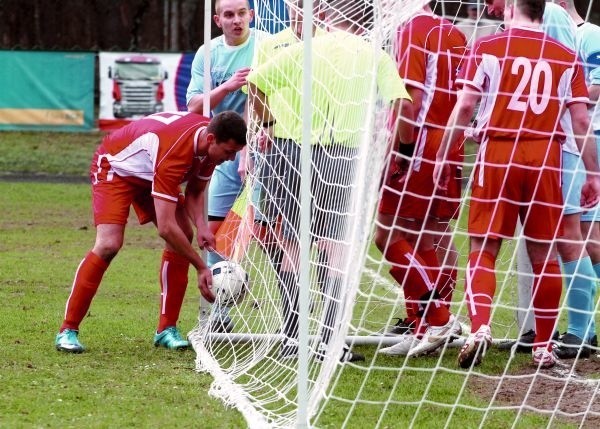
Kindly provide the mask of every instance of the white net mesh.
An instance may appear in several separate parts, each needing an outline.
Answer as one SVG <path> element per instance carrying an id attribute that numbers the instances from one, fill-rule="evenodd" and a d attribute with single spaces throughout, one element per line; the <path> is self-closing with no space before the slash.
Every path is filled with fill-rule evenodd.
<path id="1" fill-rule="evenodd" d="M 598 349 L 592 349 L 591 358 L 561 361 L 550 371 L 532 367 L 530 353 L 517 353 L 492 346 L 481 366 L 461 370 L 456 363 L 458 350 L 464 344 L 469 320 L 463 294 L 469 247 L 466 220 L 469 204 L 470 175 L 476 160 L 477 146 L 468 140 L 465 150 L 460 213 L 456 219 L 427 231 L 436 236 L 437 257 L 441 262 L 440 273 L 454 273 L 457 286 L 449 307 L 464 325 L 465 334 L 432 354 L 417 358 L 383 355 L 379 350 L 398 343 L 402 337 L 385 333 L 407 315 L 403 291 L 389 274 L 390 266 L 371 239 L 378 225 L 375 215 L 390 136 L 388 129 L 390 111 L 378 90 L 377 61 L 386 52 L 397 59 L 393 41 L 398 28 L 425 5 L 421 0 L 368 0 L 344 10 L 353 16 L 372 58 L 371 67 L 364 68 L 360 60 L 340 71 L 336 57 L 314 54 L 311 108 L 313 142 L 324 143 L 323 129 L 337 130 L 327 135 L 329 143 L 345 142 L 338 150 L 313 148 L 311 200 L 314 205 L 311 228 L 310 311 L 291 318 L 297 302 L 297 290 L 284 286 L 298 283 L 298 258 L 300 197 L 298 188 L 301 175 L 300 148 L 290 141 L 302 141 L 302 77 L 304 54 L 302 50 L 271 67 L 269 85 L 286 75 L 285 91 L 267 100 L 276 119 L 274 143 L 265 152 L 255 135 L 250 145 L 254 167 L 247 177 L 245 190 L 235 205 L 220 236 L 219 251 L 240 262 L 252 278 L 247 298 L 228 313 L 235 324 L 231 333 L 216 333 L 209 309 L 202 307 L 198 325 L 189 335 L 197 355 L 197 370 L 210 372 L 214 379 L 210 392 L 243 413 L 250 427 L 291 427 L 298 424 L 298 359 L 286 355 L 287 338 L 297 338 L 297 317 L 309 319 L 308 386 L 308 425 L 316 427 L 522 427 L 546 427 L 565 424 L 592 426 L 600 421 L 600 394 Z M 495 268 L 497 284 L 491 315 L 491 327 L 495 345 L 526 332 L 531 325 L 524 321 L 529 302 L 518 299 L 517 274 L 518 243 L 524 240 L 519 229 L 514 239 L 503 242 Z M 432 4 L 433 12 L 461 25 L 470 43 L 501 22 L 485 18 L 482 5 L 474 22 L 461 20 L 470 3 L 449 1 Z M 287 16 L 301 13 L 297 5 L 258 0 L 254 3 L 256 27 L 270 32 L 288 26 Z M 367 358 L 364 362 L 340 362 L 347 345 Z M 256 52 L 257 68 L 276 55 L 271 44 L 268 51 Z M 330 111 L 339 111 L 332 103 L 341 103 L 347 116 L 332 126 Z M 564 330 L 567 317 L 566 301 L 561 307 L 559 327 Z M 312 16 L 318 28 L 326 25 L 320 12 Z M 335 48 L 342 57 L 352 55 L 343 44 Z M 334 52 L 316 46 L 313 39 L 313 52 Z M 589 20 L 592 2 L 582 15 Z M 371 7 L 372 17 L 359 20 Z M 335 73 L 332 78 L 318 73 Z"/>

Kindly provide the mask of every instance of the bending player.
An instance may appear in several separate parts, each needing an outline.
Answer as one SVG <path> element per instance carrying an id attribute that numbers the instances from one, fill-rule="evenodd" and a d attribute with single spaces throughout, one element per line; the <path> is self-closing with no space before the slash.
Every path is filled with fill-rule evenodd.
<path id="1" fill-rule="evenodd" d="M 481 145 L 475 168 L 468 225 L 470 244 L 466 282 L 466 299 L 472 326 L 470 335 L 458 356 L 458 364 L 465 369 L 479 364 L 492 342 L 490 323 L 493 298 L 496 286 L 495 263 L 503 239 L 513 237 L 518 217 L 521 221 L 534 274 L 534 281 L 532 297 L 535 315 L 536 335 L 532 353 L 534 365 L 546 368 L 553 366 L 557 360 L 552 350 L 551 339 L 557 319 L 562 283 L 554 240 L 562 235 L 561 220 L 563 205 L 560 182 L 562 129 L 555 129 L 566 105 L 588 175 L 582 189 L 581 205 L 588 208 L 597 204 L 600 194 L 596 148 L 591 136 L 586 137 L 589 125 L 587 110 L 588 95 L 581 67 L 577 63 L 577 54 L 539 31 L 546 3 L 542 0 L 509 0 L 504 15 L 507 32 L 479 40 L 475 45 L 457 83 L 462 85 L 438 154 L 435 174 L 442 189 L 446 188 L 451 177 L 446 161 L 452 143 L 470 122 L 476 103 L 483 99 L 477 115 L 474 136 Z"/>
<path id="2" fill-rule="evenodd" d="M 72 289 L 66 305 L 65 316 L 55 342 L 56 350 L 81 354 L 85 349 L 78 338 L 80 324 L 87 313 L 105 272 L 123 245 L 125 227 L 132 206 L 141 224 L 153 222 L 165 243 L 159 277 L 161 288 L 160 317 L 154 340 L 154 345 L 174 349 L 188 348 L 189 343 L 182 338 L 176 326 L 187 286 L 189 265 L 193 265 L 198 273 L 198 286 L 203 297 L 210 302 L 214 300 L 210 270 L 192 246 L 193 227 L 197 228 L 197 241 L 200 248 L 214 246 L 214 236 L 204 221 L 204 199 L 205 189 L 216 165 L 233 158 L 246 145 L 246 124 L 236 112 L 222 112 L 210 120 L 200 115 L 184 112 L 163 113 L 151 115 L 130 124 L 106 136 L 95 153 L 90 170 L 96 239 L 95 244 L 82 261 L 76 271 Z M 185 197 L 181 194 L 180 185 L 186 182 Z"/>

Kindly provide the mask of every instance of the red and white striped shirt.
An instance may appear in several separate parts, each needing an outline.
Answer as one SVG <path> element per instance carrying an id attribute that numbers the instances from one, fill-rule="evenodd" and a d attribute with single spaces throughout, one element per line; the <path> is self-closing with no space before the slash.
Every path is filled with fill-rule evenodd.
<path id="1" fill-rule="evenodd" d="M 177 202 L 180 191 L 180 185 L 193 177 L 202 180 L 209 180 L 216 165 L 205 156 L 199 156 L 197 147 L 200 133 L 208 124 L 210 119 L 192 112 L 163 112 L 147 116 L 107 135 L 98 149 L 98 167 L 100 167 L 103 159 L 109 163 L 113 173 L 129 180 L 151 182 L 153 197 Z"/>
<path id="2" fill-rule="evenodd" d="M 422 13 L 416 15 L 398 29 L 395 48 L 400 75 L 407 86 L 418 88 L 424 92 L 421 109 L 417 118 L 417 126 L 430 125 L 445 127 L 456 101 L 456 91 L 454 86 L 461 62 L 466 52 L 466 37 L 451 22 L 438 16 L 431 14 Z"/>

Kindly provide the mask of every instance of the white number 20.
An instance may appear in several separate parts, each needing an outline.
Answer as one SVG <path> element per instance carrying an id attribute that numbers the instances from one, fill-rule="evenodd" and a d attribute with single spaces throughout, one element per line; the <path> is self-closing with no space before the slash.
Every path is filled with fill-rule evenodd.
<path id="1" fill-rule="evenodd" d="M 520 80 L 515 91 L 512 96 L 508 106 L 509 109 L 524 112 L 529 104 L 533 112 L 538 115 L 543 113 L 547 107 L 551 96 L 552 78 L 552 70 L 549 64 L 545 61 L 541 60 L 536 62 L 533 68 L 530 59 L 523 57 L 517 57 L 513 62 L 511 72 L 514 75 L 520 75 Z M 528 102 L 520 100 L 529 82 L 530 88 L 528 98 Z M 541 76 L 543 75 L 543 88 L 539 89 Z"/>

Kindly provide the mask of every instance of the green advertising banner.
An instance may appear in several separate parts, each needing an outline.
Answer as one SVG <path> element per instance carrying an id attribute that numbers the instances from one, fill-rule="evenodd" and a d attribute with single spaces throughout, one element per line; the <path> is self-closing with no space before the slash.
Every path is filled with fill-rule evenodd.
<path id="1" fill-rule="evenodd" d="M 0 51 L 0 84 L 2 89 L 0 93 L 0 130 L 36 130 L 81 131 L 90 130 L 94 125 L 94 69 L 95 53 L 65 52 L 5 51 Z"/>

